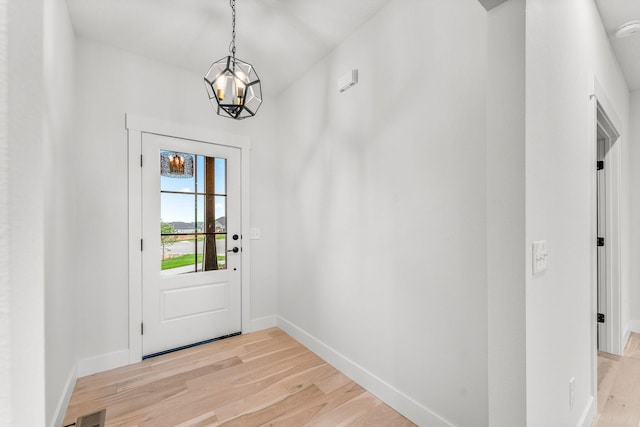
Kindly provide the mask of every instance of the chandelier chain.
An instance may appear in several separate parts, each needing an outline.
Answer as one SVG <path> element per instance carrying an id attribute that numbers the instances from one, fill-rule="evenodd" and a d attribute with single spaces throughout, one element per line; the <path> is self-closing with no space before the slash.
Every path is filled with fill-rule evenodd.
<path id="1" fill-rule="evenodd" d="M 233 58 L 233 61 L 235 64 L 236 50 L 235 40 L 236 36 L 236 0 L 230 0 L 230 5 L 232 9 L 232 40 L 230 45 L 229 50 L 232 54 Z"/>

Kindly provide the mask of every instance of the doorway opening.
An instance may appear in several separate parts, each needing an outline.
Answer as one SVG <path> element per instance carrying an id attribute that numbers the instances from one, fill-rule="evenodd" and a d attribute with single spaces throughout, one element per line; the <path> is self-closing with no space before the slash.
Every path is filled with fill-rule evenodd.
<path id="1" fill-rule="evenodd" d="M 126 126 L 128 134 L 129 280 L 129 363 L 139 362 L 142 358 L 224 336 L 250 331 L 250 245 L 243 245 L 243 230 L 249 230 L 249 192 L 250 140 L 245 137 L 138 116 L 126 115 Z"/>
<path id="2" fill-rule="evenodd" d="M 619 205 L 620 195 L 619 186 L 620 182 L 619 173 L 619 148 L 616 144 L 620 135 L 599 101 L 597 105 L 596 140 L 596 242 L 596 269 L 597 345 L 598 351 L 614 354 L 621 355 L 623 349 L 621 319 L 620 258 L 620 224 Z"/>
<path id="3" fill-rule="evenodd" d="M 172 136 L 142 133 L 141 149 L 143 157 L 141 194 L 142 212 L 142 324 L 141 328 L 143 357 L 155 355 L 241 332 L 241 250 L 243 246 L 241 220 L 241 152 L 240 148 Z M 170 167 L 173 159 L 175 167 Z"/>
<path id="4" fill-rule="evenodd" d="M 591 275 L 592 305 L 594 312 L 592 327 L 592 394 L 594 403 L 590 412 L 592 417 L 602 412 L 607 401 L 606 396 L 605 376 L 607 361 L 622 354 L 625 342 L 622 324 L 622 300 L 620 255 L 621 251 L 620 226 L 620 172 L 621 156 L 619 140 L 618 123 L 615 113 L 595 78 L 594 89 L 591 100 L 593 123 L 592 131 L 593 175 L 592 234 L 593 238 L 591 255 L 592 263 Z"/>

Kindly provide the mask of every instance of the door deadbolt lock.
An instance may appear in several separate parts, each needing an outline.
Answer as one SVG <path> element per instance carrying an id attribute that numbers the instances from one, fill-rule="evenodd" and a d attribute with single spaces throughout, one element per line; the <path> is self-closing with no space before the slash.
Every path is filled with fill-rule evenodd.
<path id="1" fill-rule="evenodd" d="M 230 252 L 237 253 L 241 250 L 237 247 L 233 247 L 232 249 L 227 250 L 227 252 Z"/>
<path id="2" fill-rule="evenodd" d="M 239 238 L 240 237 L 236 234 L 235 233 L 232 237 L 233 240 L 238 240 Z"/>

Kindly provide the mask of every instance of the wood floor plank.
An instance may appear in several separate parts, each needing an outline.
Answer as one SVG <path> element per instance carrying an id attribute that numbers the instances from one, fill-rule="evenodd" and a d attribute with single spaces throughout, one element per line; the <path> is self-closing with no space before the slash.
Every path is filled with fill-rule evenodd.
<path id="1" fill-rule="evenodd" d="M 78 379 L 62 425 L 73 423 L 79 416 L 106 408 L 106 426 L 139 427 L 269 426 L 338 425 L 365 426 L 412 426 L 412 423 L 325 362 L 278 328 L 252 333 L 148 359 L 137 364 Z"/>
<path id="2" fill-rule="evenodd" d="M 624 355 L 620 357 L 604 353 L 598 353 L 598 414 L 592 423 L 592 427 L 640 427 L 640 334 L 632 333 L 625 349 Z"/>
<path id="3" fill-rule="evenodd" d="M 335 368 L 325 363 L 320 362 L 320 363 L 296 374 L 286 377 L 281 383 L 282 385 L 288 392 L 293 393 L 309 386 L 313 384 L 317 386 L 317 384 L 336 374 Z M 326 393 L 324 389 L 322 393 Z"/>
<path id="4" fill-rule="evenodd" d="M 211 394 L 218 408 L 216 411 L 220 420 L 225 420 L 230 419 L 247 412 L 255 408 L 261 408 L 267 406 L 293 393 L 288 392 L 280 383 L 283 380 L 297 372 L 302 372 L 311 367 L 315 366 L 319 363 L 318 358 L 300 358 L 300 363 L 288 361 L 293 365 L 285 369 L 279 369 L 275 374 L 271 372 L 264 377 L 243 381 L 231 386 L 224 386 L 219 392 Z M 285 362 L 280 366 L 285 366 Z"/>
<path id="5" fill-rule="evenodd" d="M 394 410 L 387 405 L 379 404 L 372 410 L 367 412 L 367 414 L 358 421 L 364 426 L 377 425 L 383 425 L 389 427 L 401 427 L 411 425 L 406 418 L 402 417 Z"/>
<path id="6" fill-rule="evenodd" d="M 362 419 L 366 417 L 368 411 L 372 410 L 381 402 L 372 395 L 368 393 L 361 393 L 352 399 L 312 420 L 305 425 L 318 427 L 329 426 L 356 426 L 363 425 Z"/>
<path id="7" fill-rule="evenodd" d="M 640 373 L 640 360 L 632 358 L 623 358 L 620 363 L 619 371 L 626 374 L 622 376 L 618 376 L 612 388 L 604 408 L 600 416 L 599 426 L 608 425 L 619 427 L 638 427 L 640 416 L 640 389 L 639 385 Z"/>
<path id="8" fill-rule="evenodd" d="M 154 372 L 144 376 L 135 378 L 133 381 L 129 380 L 122 381 L 117 384 L 117 392 L 120 393 L 133 389 L 139 388 L 149 384 L 161 386 L 168 382 L 175 381 L 186 382 L 209 375 L 234 366 L 240 365 L 242 362 L 238 355 L 230 358 L 205 364 L 201 363 L 194 363 L 191 369 L 185 366 L 180 369 L 173 369 L 166 372 Z"/>
<path id="9" fill-rule="evenodd" d="M 598 413 L 601 413 L 604 409 L 606 402 L 607 402 L 618 373 L 621 357 L 601 352 L 599 352 L 598 355 Z"/>
<path id="10" fill-rule="evenodd" d="M 262 408 L 252 412 L 241 415 L 221 424 L 221 426 L 227 427 L 238 426 L 261 426 L 266 424 L 282 415 L 295 410 L 300 405 L 307 401 L 315 399 L 323 395 L 322 391 L 313 385 L 303 390 L 301 390 L 282 399 L 267 407 Z"/>
<path id="11" fill-rule="evenodd" d="M 343 374 L 337 371 L 333 375 L 325 379 L 318 382 L 317 386 L 327 394 L 351 382 L 351 380 Z"/>
<path id="12" fill-rule="evenodd" d="M 366 392 L 361 386 L 351 382 L 335 390 L 316 399 L 310 400 L 304 404 L 299 406 L 293 410 L 276 418 L 269 423 L 269 426 L 301 426 L 306 425 L 347 402 Z"/>

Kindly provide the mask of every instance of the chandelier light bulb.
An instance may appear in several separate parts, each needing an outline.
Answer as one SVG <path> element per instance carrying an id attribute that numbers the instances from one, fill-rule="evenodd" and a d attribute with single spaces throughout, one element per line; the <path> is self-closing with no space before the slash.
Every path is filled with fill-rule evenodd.
<path id="1" fill-rule="evenodd" d="M 248 78 L 244 72 L 240 69 L 239 69 L 235 71 L 234 75 L 237 82 L 238 83 L 240 83 L 244 85 L 248 83 Z"/>
<path id="2" fill-rule="evenodd" d="M 184 165 L 185 161 L 183 157 L 178 155 L 174 155 L 169 157 L 170 167 L 170 169 L 172 173 L 184 173 Z"/>
<path id="3" fill-rule="evenodd" d="M 219 101 L 223 101 L 225 97 L 226 76 L 222 75 L 215 79 L 215 82 L 214 87 L 217 97 Z"/>

